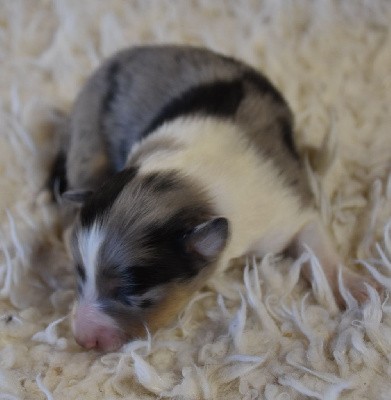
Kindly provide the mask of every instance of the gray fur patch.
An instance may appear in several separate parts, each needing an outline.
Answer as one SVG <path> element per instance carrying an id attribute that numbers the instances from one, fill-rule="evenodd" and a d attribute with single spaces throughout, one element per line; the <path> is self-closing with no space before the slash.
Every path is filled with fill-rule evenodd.
<path id="1" fill-rule="evenodd" d="M 289 183 L 305 199 L 309 196 L 303 178 L 302 167 L 295 151 L 293 136 L 293 119 L 289 107 L 277 89 L 261 74 L 252 68 L 236 60 L 200 48 L 180 46 L 147 46 L 124 50 L 108 60 L 93 74 L 78 97 L 70 117 L 70 140 L 67 158 L 67 178 L 70 189 L 95 189 L 108 177 L 124 168 L 127 155 L 149 129 L 151 125 L 155 127 L 159 115 L 176 99 L 181 99 L 185 93 L 191 94 L 186 108 L 175 106 L 167 115 L 189 112 L 197 112 L 198 105 L 210 102 L 210 96 L 205 95 L 219 82 L 226 82 L 227 87 L 216 85 L 216 97 L 222 88 L 233 94 L 232 100 L 223 111 L 218 109 L 219 114 L 224 116 L 225 110 L 233 110 L 229 118 L 240 126 L 263 155 L 271 158 Z M 202 111 L 214 115 L 215 106 L 210 104 Z M 204 101 L 201 88 L 206 88 Z M 164 114 L 160 119 L 162 124 L 165 120 Z"/>

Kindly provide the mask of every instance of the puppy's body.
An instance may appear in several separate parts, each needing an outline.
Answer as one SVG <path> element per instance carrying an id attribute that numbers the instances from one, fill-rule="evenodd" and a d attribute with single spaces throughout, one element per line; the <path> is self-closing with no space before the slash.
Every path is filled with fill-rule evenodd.
<path id="1" fill-rule="evenodd" d="M 227 217 L 230 224 L 230 239 L 224 251 L 224 260 L 220 261 L 219 268 L 224 269 L 232 258 L 239 257 L 250 252 L 254 252 L 261 256 L 269 252 L 279 253 L 287 247 L 295 233 L 311 219 L 312 211 L 304 206 L 301 196 L 294 185 L 290 186 L 285 175 L 275 166 L 272 158 L 265 156 L 252 146 L 242 129 L 229 121 L 203 117 L 190 117 L 178 119 L 161 127 L 141 144 L 141 148 L 158 143 L 152 155 L 147 151 L 143 158 L 142 151 L 138 147 L 130 154 L 129 164 L 136 154 L 140 167 L 139 174 L 146 175 L 160 171 L 179 171 L 185 177 L 197 183 L 205 194 L 215 215 Z M 171 147 L 157 150 L 158 144 L 164 141 L 171 143 Z"/>
<path id="2" fill-rule="evenodd" d="M 272 159 L 281 171 L 293 183 L 303 181 L 292 138 L 292 116 L 289 108 L 280 94 L 265 77 L 249 67 L 235 60 L 202 49 L 170 46 L 158 47 L 141 47 L 123 51 L 106 61 L 87 83 L 75 103 L 70 120 L 70 140 L 67 165 L 67 176 L 70 188 L 96 188 L 104 178 L 123 169 L 129 153 L 135 143 L 148 136 L 163 124 L 184 116 L 208 116 L 227 120 L 236 125 L 251 141 L 252 146 L 256 146 L 259 152 Z M 298 190 L 301 196 L 303 192 L 301 186 Z"/>
<path id="3" fill-rule="evenodd" d="M 281 252 L 289 246 L 300 252 L 306 243 L 311 246 L 324 264 L 326 274 L 337 294 L 336 275 L 338 259 L 311 206 L 307 184 L 292 140 L 292 117 L 289 108 L 279 93 L 266 78 L 242 63 L 201 49 L 182 47 L 141 47 L 121 52 L 106 62 L 89 80 L 76 101 L 69 120 L 69 136 L 65 147 L 68 197 L 80 197 L 80 193 L 94 192 L 85 201 L 75 225 L 72 246 L 78 276 L 79 296 L 75 310 L 73 327 L 76 339 L 85 347 L 96 347 L 106 350 L 118 347 L 127 337 L 141 333 L 145 324 L 154 329 L 169 322 L 195 289 L 200 288 L 211 273 L 225 269 L 232 258 L 252 253 L 262 256 L 268 252 Z M 355 275 L 349 280 L 353 289 L 359 286 Z"/>

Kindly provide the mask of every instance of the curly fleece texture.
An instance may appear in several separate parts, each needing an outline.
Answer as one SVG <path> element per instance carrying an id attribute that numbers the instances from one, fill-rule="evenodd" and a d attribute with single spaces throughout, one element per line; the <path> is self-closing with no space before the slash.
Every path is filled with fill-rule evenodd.
<path id="1" fill-rule="evenodd" d="M 391 288 L 391 113 L 391 2 L 384 0 L 291 0 L 182 0 L 111 0 L 2 0 L 0 8 L 0 399 L 225 399 L 389 399 L 391 391 L 391 302 L 387 293 Z M 381 296 L 368 286 L 368 302 L 359 306 L 340 286 L 349 306 L 343 312 L 335 308 L 330 291 L 312 254 L 304 254 L 298 261 L 270 255 L 261 260 L 243 260 L 196 295 L 172 326 L 125 345 L 119 352 L 107 354 L 82 350 L 75 343 L 70 330 L 69 314 L 74 296 L 72 265 L 63 246 L 60 216 L 44 186 L 56 148 L 56 108 L 67 111 L 88 74 L 116 49 L 135 44 L 172 42 L 202 45 L 242 59 L 265 72 L 288 99 L 296 116 L 296 139 L 306 164 L 316 204 L 347 265 L 353 269 L 372 274 L 385 288 Z M 310 259 L 315 273 L 311 286 L 299 276 L 304 259 Z"/>

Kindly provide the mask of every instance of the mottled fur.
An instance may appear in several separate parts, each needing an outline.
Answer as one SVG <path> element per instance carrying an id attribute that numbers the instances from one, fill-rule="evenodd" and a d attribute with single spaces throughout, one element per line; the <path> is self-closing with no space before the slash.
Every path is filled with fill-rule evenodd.
<path id="1" fill-rule="evenodd" d="M 278 167 L 290 177 L 289 181 L 304 186 L 297 157 L 292 157 L 295 151 L 292 145 L 292 113 L 280 94 L 265 77 L 248 66 L 233 59 L 221 56 L 204 49 L 176 46 L 135 47 L 121 52 L 104 63 L 87 82 L 77 99 L 71 113 L 69 146 L 67 161 L 67 176 L 70 189 L 90 188 L 95 189 L 103 179 L 123 169 L 129 151 L 137 142 L 163 123 L 186 112 L 225 117 L 238 124 L 262 153 L 272 158 Z M 183 103 L 193 96 L 195 91 L 199 91 L 198 102 L 184 110 Z M 210 101 L 211 93 L 215 93 L 216 102 Z M 227 102 L 227 90 L 230 97 Z"/>
<path id="2" fill-rule="evenodd" d="M 107 351 L 117 347 L 127 338 L 142 333 L 146 323 L 152 330 L 166 324 L 176 315 L 192 293 L 203 285 L 210 274 L 226 269 L 231 259 L 248 254 L 264 255 L 269 252 L 280 253 L 289 247 L 299 254 L 308 242 L 320 257 L 334 291 L 337 296 L 336 274 L 339 260 L 315 212 L 311 207 L 308 187 L 293 139 L 293 121 L 290 109 L 276 88 L 262 75 L 243 63 L 199 48 L 168 46 L 135 48 L 121 52 L 105 62 L 88 81 L 76 101 L 69 120 L 69 137 L 63 150 L 66 154 L 66 181 L 70 190 L 65 196 L 75 199 L 85 198 L 74 228 L 71 244 L 78 280 L 79 294 L 72 323 L 76 339 L 86 348 L 97 347 Z M 356 276 L 346 273 L 348 287 L 359 297 L 363 295 Z"/>

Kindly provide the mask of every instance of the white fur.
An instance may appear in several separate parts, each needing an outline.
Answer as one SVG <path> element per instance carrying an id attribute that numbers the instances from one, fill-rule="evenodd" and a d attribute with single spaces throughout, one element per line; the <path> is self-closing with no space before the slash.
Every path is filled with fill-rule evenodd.
<path id="1" fill-rule="evenodd" d="M 100 248 L 105 236 L 99 224 L 95 223 L 88 229 L 83 229 L 78 232 L 77 240 L 83 264 L 86 274 L 86 280 L 83 286 L 82 297 L 81 301 L 86 302 L 93 303 L 97 300 L 96 279 L 96 270 L 98 259 L 98 255 Z"/>
<path id="2" fill-rule="evenodd" d="M 142 161 L 140 172 L 145 173 L 153 171 L 176 169 L 198 182 L 207 192 L 214 203 L 216 213 L 227 218 L 231 225 L 231 238 L 221 268 L 225 267 L 231 258 L 238 257 L 249 252 L 263 255 L 267 252 L 279 252 L 283 250 L 298 230 L 313 217 L 311 211 L 302 211 L 299 198 L 295 196 L 273 166 L 272 161 L 262 157 L 252 147 L 240 130 L 230 122 L 211 118 L 194 117 L 178 119 L 161 127 L 141 144 L 165 138 L 175 141 L 175 151 L 167 151 L 148 154 Z"/>

